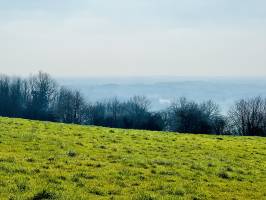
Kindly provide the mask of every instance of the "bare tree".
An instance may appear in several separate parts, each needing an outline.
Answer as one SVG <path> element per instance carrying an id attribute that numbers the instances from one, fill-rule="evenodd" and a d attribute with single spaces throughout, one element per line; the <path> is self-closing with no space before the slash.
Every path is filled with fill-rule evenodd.
<path id="1" fill-rule="evenodd" d="M 9 93 L 9 100 L 10 106 L 9 110 L 10 112 L 10 116 L 15 117 L 22 117 L 23 115 L 23 110 L 25 107 L 26 103 L 24 98 L 23 97 L 23 80 L 19 78 L 13 78 L 13 79 L 10 84 Z"/>
<path id="2" fill-rule="evenodd" d="M 73 122 L 72 111 L 72 107 L 73 107 L 72 103 L 73 101 L 73 97 L 72 93 L 69 89 L 62 87 L 59 92 L 59 93 L 57 101 L 57 108 L 56 106 L 57 117 L 58 117 L 60 122 L 71 123 Z"/>
<path id="3" fill-rule="evenodd" d="M 57 103 L 56 110 L 58 117 L 61 122 L 70 123 L 82 124 L 86 120 L 84 119 L 85 105 L 85 101 L 80 92 L 78 91 L 73 91 L 64 87 L 62 87 L 59 92 Z"/>
<path id="4" fill-rule="evenodd" d="M 125 103 L 126 113 L 125 117 L 124 118 L 124 122 L 126 127 L 129 128 L 141 129 L 142 128 L 144 129 L 148 119 L 149 115 L 149 110 L 151 102 L 144 96 L 135 96 L 131 98 L 130 99 L 129 101 Z"/>
<path id="5" fill-rule="evenodd" d="M 74 107 L 73 112 L 74 110 L 73 115 L 74 123 L 78 124 L 82 124 L 83 120 L 83 115 L 85 107 L 85 103 L 84 99 L 79 91 L 75 91 L 73 97 L 74 97 L 73 100 L 73 109 Z"/>
<path id="6" fill-rule="evenodd" d="M 200 104 L 193 101 L 189 101 L 183 97 L 177 101 L 172 103 L 172 105 L 168 108 L 167 117 L 167 127 L 170 131 L 174 131 L 186 133 L 194 133 L 217 134 L 221 134 L 223 131 L 225 122 L 219 112 L 219 108 L 216 104 L 211 101 L 207 101 Z"/>
<path id="7" fill-rule="evenodd" d="M 57 86 L 56 82 L 46 73 L 40 72 L 37 75 L 33 76 L 29 79 L 29 83 L 30 97 L 27 112 L 30 118 L 39 119 L 43 119 L 45 120 L 53 118 L 51 115 L 53 114 L 52 109 L 55 104 L 56 97 L 57 93 Z"/>
<path id="8" fill-rule="evenodd" d="M 10 78 L 6 76 L 2 75 L 0 77 L 0 114 L 3 116 L 8 116 L 9 114 L 10 105 L 9 104 L 9 98 L 10 82 Z"/>
<path id="9" fill-rule="evenodd" d="M 255 98 L 247 99 L 243 99 L 239 101 L 236 102 L 229 112 L 228 116 L 229 124 L 229 130 L 230 130 L 232 134 L 238 135 L 251 136 L 257 135 L 262 136 L 266 136 L 266 100 L 261 98 L 262 97 L 257 97 Z"/>
<path id="10" fill-rule="evenodd" d="M 87 124 L 103 126 L 105 125 L 106 107 L 106 105 L 104 103 L 100 102 L 96 102 L 95 104 L 91 104 L 87 106 L 86 112 Z"/>
<path id="11" fill-rule="evenodd" d="M 111 121 L 111 125 L 112 127 L 117 126 L 118 126 L 118 119 L 121 112 L 122 108 L 121 104 L 117 97 L 114 98 L 107 101 L 107 107 L 106 105 L 107 111 L 107 115 L 110 115 Z"/>

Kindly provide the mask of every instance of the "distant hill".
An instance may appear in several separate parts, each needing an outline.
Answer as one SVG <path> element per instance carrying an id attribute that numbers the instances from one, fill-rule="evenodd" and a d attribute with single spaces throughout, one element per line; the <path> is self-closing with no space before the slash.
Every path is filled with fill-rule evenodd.
<path id="1" fill-rule="evenodd" d="M 123 100 L 135 95 L 146 95 L 152 102 L 152 110 L 159 110 L 168 106 L 171 101 L 182 96 L 198 101 L 208 100 L 210 99 L 220 104 L 223 112 L 227 112 L 228 108 L 238 99 L 243 98 L 258 96 L 266 97 L 266 78 L 213 78 L 207 77 L 203 78 L 187 77 L 161 77 L 147 78 L 142 78 L 89 78 L 77 79 L 73 78 L 65 79 L 59 79 L 60 83 L 69 87 L 80 89 L 84 94 L 88 100 L 93 101 L 100 100 L 116 96 Z"/>
<path id="2" fill-rule="evenodd" d="M 138 200 L 157 199 L 265 199 L 266 178 L 265 171 L 266 142 L 265 138 L 253 137 L 238 137 L 207 135 L 197 135 L 117 129 L 72 125 L 16 119 L 0 118 L 0 199 L 60 199 L 64 200 L 71 199 L 134 199 Z"/>

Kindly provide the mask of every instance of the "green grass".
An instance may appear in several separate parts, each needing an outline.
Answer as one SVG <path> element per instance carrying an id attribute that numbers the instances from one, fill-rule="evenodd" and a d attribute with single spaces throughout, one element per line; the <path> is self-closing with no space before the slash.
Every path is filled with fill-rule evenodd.
<path id="1" fill-rule="evenodd" d="M 113 129 L 33 121 L 17 119 L 0 118 L 0 199 L 65 199 L 134 199 L 138 200 L 169 199 L 266 199 L 266 138 L 252 137 L 239 137 L 181 134 L 158 132 Z"/>

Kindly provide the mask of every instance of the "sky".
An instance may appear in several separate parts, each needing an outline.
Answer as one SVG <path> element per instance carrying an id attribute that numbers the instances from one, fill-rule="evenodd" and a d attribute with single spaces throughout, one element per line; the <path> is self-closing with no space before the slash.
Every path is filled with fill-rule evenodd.
<path id="1" fill-rule="evenodd" d="M 8 0 L 0 0 L 0 73 L 12 75 L 27 75 L 41 70 L 56 76 L 68 77 L 137 76 L 266 76 L 266 0 L 260 0 L 111 0 Z"/>

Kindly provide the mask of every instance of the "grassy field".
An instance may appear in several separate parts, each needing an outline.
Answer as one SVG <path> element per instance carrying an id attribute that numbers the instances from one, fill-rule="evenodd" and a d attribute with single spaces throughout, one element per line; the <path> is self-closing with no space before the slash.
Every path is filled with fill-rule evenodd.
<path id="1" fill-rule="evenodd" d="M 129 130 L 125 130 L 62 124 L 15 119 L 0 118 L 0 199 L 78 199 L 134 199 L 139 200 L 164 199 L 266 199 L 266 138 L 198 135 Z"/>

